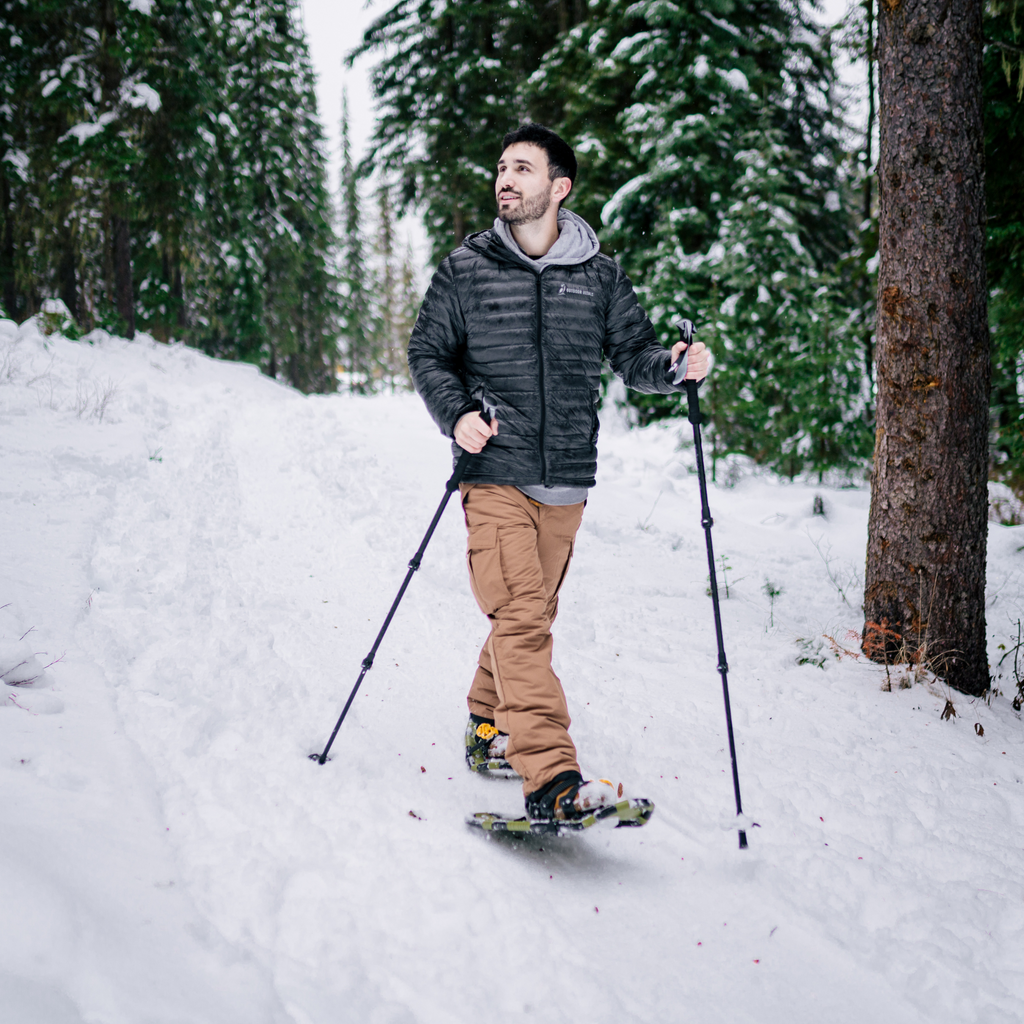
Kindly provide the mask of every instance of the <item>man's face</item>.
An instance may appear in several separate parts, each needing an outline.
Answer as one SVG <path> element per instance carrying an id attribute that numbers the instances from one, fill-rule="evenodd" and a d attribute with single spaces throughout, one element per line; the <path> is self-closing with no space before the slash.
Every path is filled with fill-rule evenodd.
<path id="1" fill-rule="evenodd" d="M 549 178 L 549 163 L 545 149 L 531 143 L 515 143 L 504 151 L 498 163 L 495 190 L 498 206 L 498 215 L 501 220 L 512 225 L 520 225 L 536 221 L 544 216 L 553 201 L 553 192 L 558 181 L 567 183 L 568 179 L 560 178 L 552 182 Z"/>

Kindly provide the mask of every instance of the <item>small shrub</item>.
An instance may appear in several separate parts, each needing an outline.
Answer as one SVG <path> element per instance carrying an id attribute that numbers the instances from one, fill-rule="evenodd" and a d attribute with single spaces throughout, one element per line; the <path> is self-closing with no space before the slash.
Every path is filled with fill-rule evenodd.
<path id="1" fill-rule="evenodd" d="M 828 652 L 825 645 L 825 638 L 820 637 L 797 638 L 796 643 L 800 651 L 796 660 L 798 665 L 812 665 L 823 670 L 828 659 Z"/>
<path id="2" fill-rule="evenodd" d="M 821 537 L 817 540 L 812 539 L 808 530 L 808 536 L 823 562 L 829 583 L 837 593 L 846 605 L 853 607 L 847 595 L 863 588 L 863 578 L 856 568 L 848 564 L 840 564 L 837 559 L 832 553 L 830 544 Z"/>
<path id="3" fill-rule="evenodd" d="M 927 638 L 919 638 L 916 644 L 909 642 L 906 636 L 890 628 L 888 620 L 884 618 L 881 623 L 867 621 L 861 647 L 870 660 L 883 663 L 887 681 L 883 689 L 891 692 L 893 678 L 889 667 L 907 665 L 908 670 L 897 674 L 898 689 L 908 689 L 916 682 L 921 682 L 930 678 Z"/>
<path id="4" fill-rule="evenodd" d="M 1013 656 L 1012 669 L 1014 682 L 1017 688 L 1016 694 L 1012 700 L 1012 706 L 1014 710 L 1019 712 L 1024 706 L 1024 624 L 1020 618 L 1016 622 L 1016 637 L 1011 637 L 1012 646 L 1008 647 L 1004 644 L 1000 644 L 998 648 L 1004 652 L 996 667 L 1001 667 L 1006 659 L 1011 655 Z"/>
<path id="5" fill-rule="evenodd" d="M 730 585 L 728 574 L 734 570 L 725 555 L 721 555 L 715 560 L 718 564 L 716 571 L 716 582 L 718 589 L 719 597 L 724 592 L 725 599 L 731 598 Z M 712 596 L 711 579 L 710 574 L 707 577 L 708 586 L 706 588 L 706 596 Z M 742 577 L 732 582 L 733 587 L 747 577 Z M 718 582 L 717 576 L 721 576 L 721 582 Z"/>
<path id="6" fill-rule="evenodd" d="M 101 423 L 119 392 L 119 383 L 108 377 L 106 381 L 82 380 L 78 382 L 73 407 L 76 415 L 79 419 L 94 418 Z"/>
<path id="7" fill-rule="evenodd" d="M 990 482 L 988 486 L 989 500 L 988 520 L 1006 526 L 1016 526 L 1024 523 L 1024 504 L 1011 488 L 1001 483 Z"/>
<path id="8" fill-rule="evenodd" d="M 63 660 L 64 654 L 44 664 L 40 661 L 40 657 L 48 657 L 43 652 L 33 651 L 26 639 L 35 629 L 30 629 L 16 640 L 7 640 L 0 637 L 0 682 L 11 687 L 19 687 L 30 686 L 39 680 L 49 668 Z"/>
<path id="9" fill-rule="evenodd" d="M 58 299 L 47 299 L 42 304 L 41 311 L 36 318 L 41 333 L 47 336 L 58 333 L 72 340 L 77 340 L 82 334 L 64 302 Z"/>
<path id="10" fill-rule="evenodd" d="M 840 643 L 833 635 L 826 633 L 821 636 L 828 644 L 835 657 L 839 660 L 846 658 L 851 658 L 858 661 L 862 655 L 859 650 L 848 647 L 844 644 Z M 855 643 L 859 645 L 861 641 L 861 635 L 855 631 L 848 629 L 845 634 L 845 639 L 847 643 Z"/>
<path id="11" fill-rule="evenodd" d="M 774 627 L 774 605 L 776 598 L 782 595 L 783 589 L 781 586 L 774 583 L 766 576 L 762 588 L 762 592 L 768 597 L 770 604 L 770 627 Z"/>
<path id="12" fill-rule="evenodd" d="M 21 364 L 15 351 L 15 339 L 9 337 L 0 339 L 0 385 L 10 385 L 15 383 L 20 376 Z"/>

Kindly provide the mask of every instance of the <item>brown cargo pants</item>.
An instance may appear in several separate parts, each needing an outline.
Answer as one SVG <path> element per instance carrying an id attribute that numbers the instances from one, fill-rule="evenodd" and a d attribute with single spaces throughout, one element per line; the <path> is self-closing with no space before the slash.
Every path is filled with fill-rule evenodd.
<path id="1" fill-rule="evenodd" d="M 490 618 L 491 632 L 479 655 L 478 666 L 467 698 L 470 712 L 494 720 L 498 729 L 509 734 L 506 758 L 523 778 L 525 795 L 536 790 L 563 771 L 579 771 L 575 747 L 568 733 L 570 719 L 562 686 L 551 665 L 552 645 L 551 626 L 557 613 L 558 593 L 568 568 L 585 503 L 563 506 L 540 505 L 512 486 L 465 484 L 460 486 L 468 534 L 467 557 L 471 587 L 480 609 Z"/>

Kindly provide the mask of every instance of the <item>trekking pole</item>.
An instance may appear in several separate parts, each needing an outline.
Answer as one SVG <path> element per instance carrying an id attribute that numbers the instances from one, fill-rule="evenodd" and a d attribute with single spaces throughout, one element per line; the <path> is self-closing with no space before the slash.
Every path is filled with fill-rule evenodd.
<path id="1" fill-rule="evenodd" d="M 700 428 L 701 421 L 699 405 L 698 390 L 702 381 L 685 379 L 687 368 L 687 355 L 695 329 L 692 322 L 684 319 L 678 324 L 681 340 L 688 345 L 673 368 L 675 372 L 674 385 L 684 384 L 688 402 L 688 419 L 693 428 L 701 502 L 701 523 L 705 532 L 711 592 L 718 650 L 718 670 L 721 675 L 737 817 L 743 816 L 727 676 L 728 669 L 725 652 L 711 532 L 713 522 L 709 507 Z M 739 849 L 746 849 L 748 845 L 745 830 L 739 827 Z"/>
<path id="2" fill-rule="evenodd" d="M 416 552 L 408 564 L 408 571 L 369 653 L 363 661 L 361 671 L 344 706 L 340 716 L 322 753 L 311 753 L 308 758 L 323 765 L 354 700 L 364 678 L 372 666 L 379 647 L 389 627 L 414 573 L 419 569 L 423 555 L 452 493 L 456 490 L 467 469 L 473 453 L 463 450 L 447 483 L 444 495 Z M 495 409 L 484 400 L 484 407 L 480 414 L 486 423 L 490 423 Z"/>

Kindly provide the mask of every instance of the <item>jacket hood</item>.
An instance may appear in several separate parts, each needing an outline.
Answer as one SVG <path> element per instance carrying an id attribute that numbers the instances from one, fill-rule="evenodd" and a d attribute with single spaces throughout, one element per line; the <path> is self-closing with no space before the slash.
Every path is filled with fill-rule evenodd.
<path id="1" fill-rule="evenodd" d="M 560 210 L 558 214 L 559 236 L 548 252 L 537 259 L 533 259 L 524 253 L 515 240 L 509 225 L 499 219 L 495 219 L 492 229 L 469 236 L 463 244 L 482 254 L 499 259 L 511 257 L 514 262 L 524 264 L 539 273 L 548 265 L 566 266 L 582 264 L 597 255 L 600 249 L 600 244 L 594 231 L 581 217 L 567 210 Z"/>

